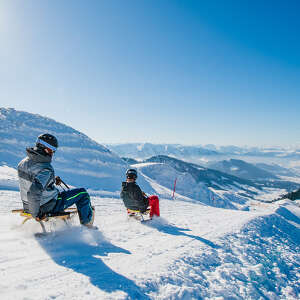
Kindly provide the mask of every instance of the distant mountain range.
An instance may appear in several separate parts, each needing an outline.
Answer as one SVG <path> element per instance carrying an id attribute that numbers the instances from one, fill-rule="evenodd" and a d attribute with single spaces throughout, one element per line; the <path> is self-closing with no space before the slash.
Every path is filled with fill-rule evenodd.
<path id="1" fill-rule="evenodd" d="M 275 161 L 283 161 L 287 159 L 294 160 L 300 160 L 300 148 L 285 149 L 283 148 L 270 148 L 248 147 L 225 146 L 203 145 L 188 146 L 177 144 L 163 144 L 141 143 L 125 143 L 123 144 L 107 144 L 106 146 L 120 156 L 143 160 L 157 155 L 165 155 L 189 161 L 199 160 L 203 163 L 214 160 L 220 160 L 228 158 L 233 158 L 242 159 L 246 157 L 250 160 L 254 161 L 257 158 L 263 160 L 269 159 Z"/>
<path id="2" fill-rule="evenodd" d="M 276 173 L 276 176 L 281 176 L 296 177 L 300 175 L 296 173 L 296 172 L 278 165 L 276 164 L 271 164 L 259 163 L 254 164 L 259 168 L 268 172 L 270 172 L 275 175 Z"/>
<path id="3" fill-rule="evenodd" d="M 232 159 L 228 160 L 224 160 L 222 161 L 209 163 L 208 166 L 213 169 L 245 179 L 250 180 L 272 180 L 279 179 L 277 176 L 270 172 L 266 170 L 252 164 L 246 162 L 242 160 Z"/>

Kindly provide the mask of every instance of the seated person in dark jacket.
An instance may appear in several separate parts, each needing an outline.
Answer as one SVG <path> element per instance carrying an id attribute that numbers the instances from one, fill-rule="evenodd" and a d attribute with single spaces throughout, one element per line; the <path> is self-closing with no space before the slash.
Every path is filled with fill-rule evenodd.
<path id="1" fill-rule="evenodd" d="M 123 200 L 124 204 L 127 209 L 135 210 L 139 210 L 142 214 L 143 213 L 148 209 L 149 203 L 148 199 L 145 194 L 136 183 L 137 175 L 137 171 L 134 169 L 129 169 L 126 173 L 126 182 L 122 182 L 122 190 L 120 195 Z"/>

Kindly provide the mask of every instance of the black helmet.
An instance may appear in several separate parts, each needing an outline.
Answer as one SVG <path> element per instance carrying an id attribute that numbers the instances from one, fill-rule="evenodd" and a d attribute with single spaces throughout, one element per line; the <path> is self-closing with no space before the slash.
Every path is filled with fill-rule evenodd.
<path id="1" fill-rule="evenodd" d="M 39 135 L 36 142 L 36 146 L 39 148 L 48 148 L 55 152 L 58 147 L 58 142 L 55 136 L 54 136 L 50 134 L 46 133 L 47 134 L 43 134 Z"/>
<path id="2" fill-rule="evenodd" d="M 126 172 L 126 177 L 132 179 L 136 179 L 137 177 L 137 171 L 134 169 L 128 169 Z"/>

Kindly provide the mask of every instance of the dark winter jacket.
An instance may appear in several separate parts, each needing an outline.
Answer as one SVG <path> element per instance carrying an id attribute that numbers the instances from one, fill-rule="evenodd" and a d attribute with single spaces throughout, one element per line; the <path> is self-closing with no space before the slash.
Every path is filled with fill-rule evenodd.
<path id="1" fill-rule="evenodd" d="M 40 151 L 36 148 L 27 148 L 27 157 L 20 162 L 18 166 L 18 172 L 20 189 L 21 199 L 23 203 L 23 207 L 25 211 L 30 213 L 34 217 L 41 216 L 54 208 L 59 191 L 54 185 L 55 181 L 54 169 L 51 165 L 51 161 L 52 157 Z"/>
<path id="2" fill-rule="evenodd" d="M 136 210 L 140 210 L 142 213 L 146 211 L 149 204 L 148 198 L 144 197 L 143 193 L 138 185 L 134 182 L 130 183 L 126 182 L 122 182 L 122 190 L 120 195 L 123 200 L 125 207 L 129 209 Z"/>

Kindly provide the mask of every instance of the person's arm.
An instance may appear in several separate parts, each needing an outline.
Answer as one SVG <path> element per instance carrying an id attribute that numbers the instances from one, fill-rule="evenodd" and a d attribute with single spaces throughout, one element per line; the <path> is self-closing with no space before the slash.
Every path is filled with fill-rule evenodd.
<path id="1" fill-rule="evenodd" d="M 28 193 L 29 207 L 29 211 L 31 215 L 35 218 L 39 217 L 40 218 L 43 216 L 39 216 L 40 204 L 43 190 L 45 190 L 51 179 L 52 171 L 48 169 L 44 169 L 38 173 L 35 177 L 32 183 Z"/>
<path id="2" fill-rule="evenodd" d="M 122 188 L 120 194 L 120 196 L 123 200 L 124 198 L 124 193 L 125 195 L 124 189 L 126 186 L 126 182 L 122 182 Z"/>

